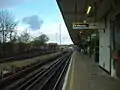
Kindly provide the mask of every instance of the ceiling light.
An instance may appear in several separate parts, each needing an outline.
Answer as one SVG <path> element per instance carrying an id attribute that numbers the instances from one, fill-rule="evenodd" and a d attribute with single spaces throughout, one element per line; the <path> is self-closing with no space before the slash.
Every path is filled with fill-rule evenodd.
<path id="1" fill-rule="evenodd" d="M 86 20 L 84 20 L 84 23 L 86 23 Z"/>
<path id="2" fill-rule="evenodd" d="M 87 10 L 87 14 L 89 14 L 91 9 L 91 6 L 89 6 Z"/>

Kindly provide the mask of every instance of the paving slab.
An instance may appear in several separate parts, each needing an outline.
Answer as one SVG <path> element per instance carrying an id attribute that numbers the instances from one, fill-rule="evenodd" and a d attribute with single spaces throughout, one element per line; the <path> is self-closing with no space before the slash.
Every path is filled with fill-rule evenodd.
<path id="1" fill-rule="evenodd" d="M 110 75 L 100 68 L 98 64 L 97 64 L 87 56 L 81 53 L 82 52 L 75 51 L 73 54 L 71 60 L 72 58 L 72 62 L 68 76 L 67 82 L 65 90 L 120 90 L 120 80 L 118 79 L 112 78 Z"/>

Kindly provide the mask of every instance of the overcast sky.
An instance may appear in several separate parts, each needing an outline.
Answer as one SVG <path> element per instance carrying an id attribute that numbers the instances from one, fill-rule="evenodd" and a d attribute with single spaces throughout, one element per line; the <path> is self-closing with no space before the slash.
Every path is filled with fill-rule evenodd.
<path id="1" fill-rule="evenodd" d="M 61 25 L 61 33 L 62 44 L 71 44 L 72 42 L 69 36 L 67 29 L 65 25 L 61 14 L 57 5 L 56 0 L 0 0 L 0 8 L 2 9 L 6 9 L 10 10 L 15 17 L 17 21 L 19 21 L 18 29 L 20 33 L 21 32 L 26 29 L 29 29 L 29 31 L 33 36 L 34 37 L 38 36 L 41 33 L 47 34 L 50 39 L 49 43 L 50 42 L 59 43 L 59 33 L 60 23 Z"/>

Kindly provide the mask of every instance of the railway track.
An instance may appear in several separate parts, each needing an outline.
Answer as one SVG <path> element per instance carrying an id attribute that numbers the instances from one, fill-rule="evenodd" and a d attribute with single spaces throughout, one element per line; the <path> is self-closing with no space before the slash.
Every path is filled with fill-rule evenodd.
<path id="1" fill-rule="evenodd" d="M 27 68 L 31 66 L 32 66 L 37 63 L 36 62 L 34 62 L 30 64 L 30 63 L 29 64 L 26 64 L 26 66 L 23 66 L 23 67 L 18 67 L 16 66 L 14 67 L 14 64 L 12 68 L 12 65 L 9 65 L 10 68 L 14 70 L 10 70 L 9 68 L 8 70 L 4 70 L 4 69 L 2 69 L 0 70 L 1 71 L 1 74 L 0 74 L 0 80 L 14 74 L 15 73 L 19 72 L 19 71 L 25 70 Z M 58 56 L 61 55 L 62 53 L 65 53 L 65 51 L 60 52 L 61 54 L 58 54 Z M 1 64 L 1 66 L 4 66 L 4 64 L 2 65 L 2 63 L 0 63 Z M 31 58 L 32 60 L 34 60 L 34 58 Z M 38 65 L 38 61 L 36 60 Z M 5 65 L 5 67 L 8 65 Z M 42 60 L 40 61 L 41 62 Z M 58 53 L 58 52 L 57 52 Z M 57 54 L 56 54 L 57 55 Z M 53 58 L 54 59 L 54 58 Z"/>
<path id="2" fill-rule="evenodd" d="M 30 65 L 32 66 L 29 66 L 26 68 L 14 74 L 9 76 L 2 79 L 0 79 L 0 89 L 1 90 L 3 87 L 4 88 L 12 83 L 16 82 L 17 81 L 22 78 L 24 79 L 24 76 L 26 78 L 30 73 L 34 73 L 39 69 L 37 68 L 39 68 L 45 65 L 46 64 L 47 64 L 54 61 L 59 57 L 61 57 L 61 55 L 54 57 L 48 60 L 46 60 L 32 64 Z M 65 52 L 61 53 L 63 54 L 67 53 Z M 35 72 L 33 72 L 34 70 Z M 3 90 L 4 90 L 5 89 L 3 89 Z"/>
<path id="3" fill-rule="evenodd" d="M 69 60 L 69 53 L 68 56 L 66 56 L 63 58 L 58 62 L 51 67 L 40 77 L 30 85 L 29 85 L 26 87 L 18 90 L 23 90 L 21 89 L 26 90 L 56 90 L 57 87 L 60 82 L 60 80 L 68 64 Z"/>
<path id="4" fill-rule="evenodd" d="M 70 56 L 69 56 L 65 58 L 63 62 L 61 62 L 61 63 L 49 77 L 47 78 L 45 83 L 40 87 L 39 86 L 39 90 L 62 90 L 62 85 L 59 84 L 62 84 L 61 81 L 63 78 L 63 76 L 69 64 L 70 58 Z M 33 88 L 29 89 L 30 90 L 34 90 L 34 86 Z"/>
<path id="5" fill-rule="evenodd" d="M 51 61 L 53 62 L 46 63 L 42 65 L 37 69 L 35 71 L 33 68 L 33 71 L 27 75 L 20 78 L 21 79 L 16 80 L 16 78 L 12 77 L 14 78 L 10 79 L 11 80 L 13 79 L 14 82 L 12 82 L 9 84 L 2 84 L 5 86 L 0 89 L 2 90 L 57 90 L 58 86 L 60 86 L 60 81 L 68 65 L 70 58 L 71 52 L 70 52 L 68 53 L 67 53 L 61 57 L 56 60 Z M 48 88 L 49 86 L 49 89 Z"/>

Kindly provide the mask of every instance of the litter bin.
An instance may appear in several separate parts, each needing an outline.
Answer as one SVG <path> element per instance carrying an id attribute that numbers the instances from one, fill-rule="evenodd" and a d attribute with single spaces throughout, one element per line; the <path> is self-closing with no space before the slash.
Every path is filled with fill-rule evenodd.
<path id="1" fill-rule="evenodd" d="M 113 54 L 114 62 L 114 64 L 116 72 L 116 76 L 120 78 L 120 51 L 117 51 L 117 52 Z"/>

